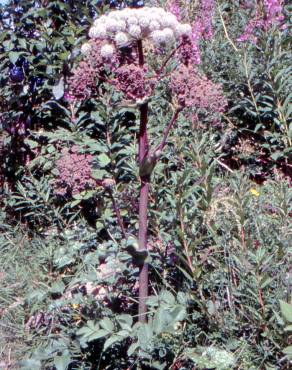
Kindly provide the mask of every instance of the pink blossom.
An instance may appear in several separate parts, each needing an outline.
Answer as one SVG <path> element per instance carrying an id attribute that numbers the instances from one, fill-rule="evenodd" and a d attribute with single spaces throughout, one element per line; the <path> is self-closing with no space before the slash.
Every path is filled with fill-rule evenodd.
<path id="1" fill-rule="evenodd" d="M 223 94 L 222 88 L 219 84 L 215 84 L 205 76 L 200 74 L 193 66 L 189 66 L 181 65 L 172 75 L 170 85 L 172 91 L 176 96 L 178 101 L 181 106 L 191 108 L 198 111 L 198 110 L 212 113 L 222 113 L 225 109 L 227 105 L 227 101 Z"/>
<path id="2" fill-rule="evenodd" d="M 84 100 L 88 98 L 97 91 L 97 86 L 100 79 L 105 80 L 105 71 L 107 67 L 112 67 L 117 59 L 117 55 L 115 55 L 108 61 L 104 60 L 101 55 L 101 49 L 104 45 L 104 42 L 99 40 L 90 41 L 90 45 L 91 49 L 86 56 L 73 71 L 71 76 L 68 81 L 69 87 L 68 96 L 74 99 L 80 100 Z"/>
<path id="3" fill-rule="evenodd" d="M 147 70 L 146 67 L 141 67 L 134 64 L 127 64 L 129 65 L 124 65 L 118 68 L 115 72 L 115 79 L 114 83 L 117 89 L 124 93 L 128 99 L 134 100 L 141 99 L 146 96 L 150 94 L 152 90 L 151 87 L 152 85 L 150 81 L 146 79 L 146 74 Z"/>
<path id="4" fill-rule="evenodd" d="M 62 150 L 60 159 L 56 163 L 59 174 L 57 178 L 54 183 L 55 194 L 63 196 L 70 195 L 74 195 L 79 193 L 85 190 L 94 188 L 96 184 L 95 180 L 92 179 L 91 174 L 92 156 L 87 154 L 79 154 L 77 146 L 73 146 L 70 150 L 66 149 Z"/>
<path id="5" fill-rule="evenodd" d="M 176 18 L 180 21 L 182 19 L 180 5 L 178 0 L 172 0 L 168 3 L 167 7 L 168 11 L 169 11 L 176 16 Z"/>
<path id="6" fill-rule="evenodd" d="M 214 0 L 201 0 L 198 9 L 198 14 L 195 20 L 192 25 L 192 33 L 191 37 L 192 49 L 192 60 L 194 64 L 200 64 L 201 62 L 200 52 L 199 45 L 200 40 L 204 39 L 207 40 L 212 38 L 213 34 L 212 19 L 214 14 L 215 8 L 215 4 Z"/>
<path id="7" fill-rule="evenodd" d="M 186 65 L 193 64 L 197 65 L 200 64 L 201 60 L 200 55 L 200 51 L 198 45 L 198 41 L 188 37 L 184 37 L 183 36 L 181 45 L 177 52 L 178 58 L 180 62 Z"/>
<path id="8" fill-rule="evenodd" d="M 250 41 L 256 44 L 257 40 L 256 31 L 261 30 L 267 31 L 274 25 L 279 26 L 282 28 L 286 28 L 283 24 L 284 19 L 283 10 L 283 0 L 263 0 L 257 3 L 250 9 L 254 9 L 254 14 L 250 16 L 252 17 L 247 24 L 243 33 L 236 41 L 243 42 Z"/>

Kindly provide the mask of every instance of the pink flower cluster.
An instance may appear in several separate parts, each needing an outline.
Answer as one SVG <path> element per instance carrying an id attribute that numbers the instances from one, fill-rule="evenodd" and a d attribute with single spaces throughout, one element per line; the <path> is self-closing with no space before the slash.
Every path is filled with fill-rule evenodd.
<path id="1" fill-rule="evenodd" d="M 182 18 L 180 5 L 178 0 L 171 0 L 167 5 L 167 7 L 168 11 L 175 15 L 178 20 L 180 21 Z"/>
<path id="2" fill-rule="evenodd" d="M 193 57 L 196 64 L 200 64 L 201 60 L 200 54 L 199 43 L 201 39 L 211 39 L 213 35 L 212 20 L 215 9 L 215 0 L 201 0 L 198 9 L 198 14 L 192 26 L 192 33 L 193 53 Z"/>
<path id="3" fill-rule="evenodd" d="M 247 24 L 243 33 L 236 41 L 243 42 L 250 41 L 255 43 L 257 42 L 256 31 L 261 30 L 267 31 L 274 25 L 284 27 L 283 24 L 284 19 L 283 10 L 283 0 L 263 0 L 256 3 L 254 7 L 251 8 L 255 11 L 252 19 Z"/>
<path id="4" fill-rule="evenodd" d="M 265 11 L 264 26 L 267 30 L 271 25 L 276 24 L 280 24 L 282 23 L 284 19 L 283 10 L 283 0 L 263 0 Z"/>
<path id="5" fill-rule="evenodd" d="M 146 68 L 141 67 L 134 64 L 128 64 L 120 67 L 115 71 L 115 79 L 114 83 L 116 87 L 119 91 L 123 92 L 128 99 L 134 100 L 141 99 L 152 92 L 150 80 L 146 80 L 146 72 L 147 72 Z"/>
<path id="6" fill-rule="evenodd" d="M 60 158 L 57 162 L 57 169 L 59 173 L 58 177 L 54 183 L 55 194 L 63 196 L 70 195 L 74 195 L 79 193 L 85 190 L 92 189 L 96 186 L 96 182 L 92 179 L 91 174 L 92 156 L 85 154 L 80 154 L 77 146 L 72 146 L 71 150 L 63 149 Z"/>
<path id="7" fill-rule="evenodd" d="M 200 74 L 197 70 L 190 66 L 181 65 L 172 75 L 170 85 L 172 91 L 177 97 L 178 102 L 181 106 L 190 108 L 201 111 L 207 111 L 211 113 L 219 113 L 224 111 L 227 105 L 226 97 L 224 97 L 221 85 L 215 84 L 206 77 Z"/>
<path id="8" fill-rule="evenodd" d="M 83 100 L 88 98 L 97 91 L 97 86 L 98 80 L 102 78 L 105 73 L 105 69 L 109 66 L 113 65 L 116 59 L 114 58 L 107 62 L 104 61 L 101 55 L 101 49 L 104 43 L 99 40 L 92 40 L 90 43 L 90 50 L 84 58 L 79 64 L 72 72 L 72 74 L 68 81 L 69 89 L 67 95 L 78 100 Z"/>
<path id="9" fill-rule="evenodd" d="M 70 101 L 75 99 L 79 100 L 83 100 L 90 97 L 90 96 L 96 89 L 96 71 L 89 62 L 85 60 L 80 62 L 78 66 L 72 71 L 72 76 L 70 77 L 68 82 L 69 86 L 69 91 L 66 96 L 70 96 Z"/>
<path id="10" fill-rule="evenodd" d="M 201 63 L 201 55 L 200 51 L 199 44 L 202 39 L 211 39 L 213 35 L 212 19 L 214 14 L 215 8 L 215 0 L 199 0 L 197 8 L 197 15 L 192 25 L 192 31 L 190 39 L 183 37 L 183 45 L 179 53 L 181 58 L 185 64 L 189 62 L 197 65 Z M 178 19 L 182 17 L 182 12 L 178 0 L 172 0 L 168 6 L 169 10 L 174 14 L 175 14 Z"/>

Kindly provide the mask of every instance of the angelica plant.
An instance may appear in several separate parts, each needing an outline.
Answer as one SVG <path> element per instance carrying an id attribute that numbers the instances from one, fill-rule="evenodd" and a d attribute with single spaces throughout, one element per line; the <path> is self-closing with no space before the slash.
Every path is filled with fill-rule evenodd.
<path id="1" fill-rule="evenodd" d="M 137 9 L 128 8 L 112 11 L 96 19 L 89 31 L 89 40 L 81 46 L 81 51 L 84 57 L 72 74 L 69 85 L 69 93 L 75 99 L 99 98 L 105 90 L 101 89 L 102 84 L 108 84 L 121 93 L 140 113 L 140 124 L 138 136 L 138 160 L 140 183 L 139 210 L 139 227 L 138 238 L 139 252 L 145 256 L 147 255 L 147 227 L 148 201 L 151 180 L 151 175 L 167 142 L 169 134 L 183 112 L 200 119 L 207 113 L 211 115 L 217 115 L 224 110 L 226 103 L 221 86 L 215 84 L 197 70 L 197 45 L 194 41 L 193 30 L 191 25 L 178 20 L 174 14 L 157 7 L 145 7 Z M 154 94 L 156 87 L 160 82 L 164 82 L 171 97 L 169 103 L 173 108 L 172 118 L 164 128 L 160 143 L 156 146 L 150 145 L 148 134 L 148 127 L 149 103 Z M 146 300 L 148 296 L 148 264 L 144 258 L 139 265 L 139 321 L 146 322 Z M 152 63 L 154 59 L 158 62 L 154 68 Z"/>

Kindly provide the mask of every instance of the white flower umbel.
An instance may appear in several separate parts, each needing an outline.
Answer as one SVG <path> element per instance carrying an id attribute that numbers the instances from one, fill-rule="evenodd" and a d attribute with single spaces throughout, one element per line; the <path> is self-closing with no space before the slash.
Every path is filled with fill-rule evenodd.
<path id="1" fill-rule="evenodd" d="M 129 26 L 134 25 L 138 25 L 139 21 L 138 23 L 138 18 L 134 16 L 129 16 L 131 17 L 127 18 L 127 22 Z"/>
<path id="2" fill-rule="evenodd" d="M 161 27 L 159 22 L 155 20 L 152 20 L 149 25 L 149 28 L 150 32 L 155 31 L 160 29 Z"/>
<path id="3" fill-rule="evenodd" d="M 161 44 L 165 43 L 165 36 L 164 32 L 160 30 L 156 30 L 151 33 L 151 37 L 153 41 L 153 43 L 157 46 L 161 46 Z"/>
<path id="4" fill-rule="evenodd" d="M 178 37 L 181 36 L 190 36 L 192 32 L 192 28 L 190 24 L 177 24 L 175 28 L 175 32 Z"/>
<path id="5" fill-rule="evenodd" d="M 127 27 L 127 25 L 125 21 L 121 19 L 117 21 L 116 27 L 117 31 L 126 31 Z"/>
<path id="6" fill-rule="evenodd" d="M 117 31 L 118 31 L 118 20 L 113 18 L 108 18 L 105 23 L 105 26 L 108 33 L 113 33 Z"/>
<path id="7" fill-rule="evenodd" d="M 173 42 L 175 40 L 174 33 L 171 28 L 166 28 L 161 31 L 163 33 L 165 42 L 167 43 L 169 42 Z"/>
<path id="8" fill-rule="evenodd" d="M 115 36 L 115 38 L 114 39 L 118 47 L 123 47 L 128 45 L 129 43 L 129 38 L 126 33 L 122 32 L 118 32 Z"/>
<path id="9" fill-rule="evenodd" d="M 148 39 L 158 46 L 164 46 L 171 42 L 178 41 L 183 36 L 190 36 L 192 32 L 192 27 L 188 24 L 181 24 L 177 19 L 174 14 L 170 13 L 159 7 L 146 7 L 136 9 L 130 8 L 126 8 L 122 10 L 115 10 L 95 20 L 94 23 L 89 32 L 89 37 L 93 39 L 99 39 L 108 41 L 108 45 L 114 43 L 116 47 L 120 48 L 129 45 L 136 40 L 143 39 Z M 87 50 L 85 46 L 83 50 Z"/>
<path id="10" fill-rule="evenodd" d="M 149 17 L 145 16 L 141 16 L 143 17 L 140 17 L 138 21 L 139 21 L 139 24 L 142 29 L 147 29 L 145 28 L 149 27 L 151 21 Z"/>
<path id="11" fill-rule="evenodd" d="M 165 28 L 166 27 L 175 28 L 179 23 L 175 15 L 171 14 L 166 14 L 161 20 L 161 22 Z"/>
<path id="12" fill-rule="evenodd" d="M 102 39 L 106 38 L 107 34 L 106 29 L 103 25 L 99 24 L 98 25 L 91 27 L 89 31 L 89 37 L 93 39 Z"/>
<path id="13" fill-rule="evenodd" d="M 104 59 L 111 59 L 113 56 L 115 52 L 115 48 L 112 46 L 114 45 L 106 44 L 102 46 L 100 51 L 101 55 Z"/>
<path id="14" fill-rule="evenodd" d="M 88 55 L 91 50 L 91 45 L 88 43 L 86 43 L 82 45 L 81 49 L 81 53 L 84 55 Z"/>
<path id="15" fill-rule="evenodd" d="M 129 28 L 129 32 L 130 36 L 134 38 L 135 39 L 140 39 L 142 35 L 142 33 L 141 28 L 137 25 L 131 25 Z"/>

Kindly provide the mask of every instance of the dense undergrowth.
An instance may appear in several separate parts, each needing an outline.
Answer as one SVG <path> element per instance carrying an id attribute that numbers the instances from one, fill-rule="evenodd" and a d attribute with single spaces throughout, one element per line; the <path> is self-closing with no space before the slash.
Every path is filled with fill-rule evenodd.
<path id="1" fill-rule="evenodd" d="M 37 1 L 10 1 L 0 9 L 0 177 L 1 191 L 0 232 L 0 368 L 9 369 L 219 369 L 288 369 L 292 359 L 291 340 L 292 307 L 291 303 L 291 198 L 291 58 L 289 28 L 290 8 L 283 2 L 262 1 L 256 2 L 238 1 L 150 2 L 146 5 L 164 6 L 194 25 L 203 18 L 205 27 L 198 36 L 195 65 L 214 84 L 221 84 L 228 105 L 220 116 L 196 111 L 180 115 L 167 140 L 167 144 L 153 172 L 149 201 L 149 274 L 148 323 L 137 323 L 139 265 L 144 256 L 137 251 L 139 179 L 137 161 L 138 115 L 136 109 L 109 85 L 98 86 L 97 94 L 82 100 L 73 98 L 72 73 L 82 58 L 80 52 L 94 19 L 123 2 L 71 1 Z M 173 103 L 167 81 L 158 84 L 150 102 L 149 131 L 151 144 L 156 145 L 172 113 Z M 150 64 L 155 70 L 161 61 L 161 53 Z M 141 6 L 143 1 L 127 5 Z"/>

